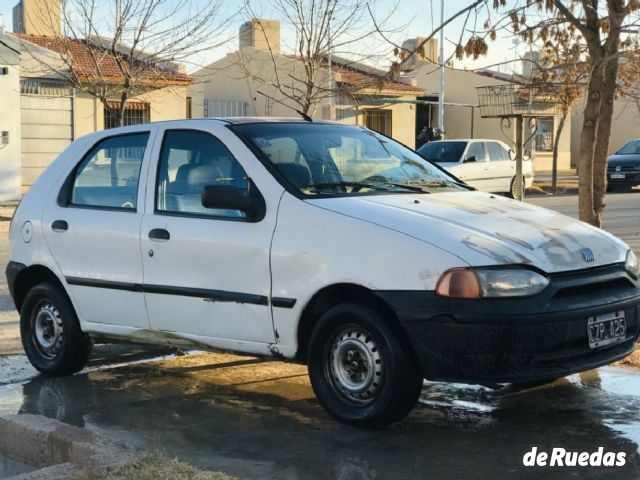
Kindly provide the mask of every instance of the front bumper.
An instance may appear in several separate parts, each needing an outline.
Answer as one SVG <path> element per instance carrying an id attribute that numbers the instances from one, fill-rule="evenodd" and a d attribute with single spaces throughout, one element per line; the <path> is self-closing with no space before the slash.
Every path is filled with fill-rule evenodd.
<path id="1" fill-rule="evenodd" d="M 624 357 L 633 351 L 640 332 L 640 285 L 629 277 L 621 265 L 565 274 L 553 275 L 548 289 L 534 297 L 515 299 L 456 300 L 439 297 L 432 292 L 400 291 L 377 292 L 395 311 L 408 336 L 426 378 L 469 383 L 492 383 L 533 381 L 564 376 L 608 364 Z M 615 311 L 624 311 L 627 326 L 626 337 L 622 342 L 597 349 L 588 346 L 587 318 Z"/>
<path id="2" fill-rule="evenodd" d="M 640 185 L 640 172 L 634 171 L 615 172 L 607 171 L 607 182 L 609 186 L 631 186 Z M 616 173 L 623 173 L 625 176 L 625 178 L 612 178 L 612 172 L 615 176 Z"/>

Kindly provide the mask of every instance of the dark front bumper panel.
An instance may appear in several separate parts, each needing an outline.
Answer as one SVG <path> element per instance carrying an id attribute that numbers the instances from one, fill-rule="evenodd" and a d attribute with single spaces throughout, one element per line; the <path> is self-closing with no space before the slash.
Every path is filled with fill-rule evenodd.
<path id="1" fill-rule="evenodd" d="M 619 282 L 623 275 L 630 278 L 619 268 L 555 278 L 543 294 L 525 299 L 450 300 L 436 296 L 433 292 L 399 291 L 377 292 L 395 311 L 406 332 L 426 377 L 430 379 L 474 383 L 531 381 L 559 377 L 605 365 L 620 359 L 632 352 L 640 331 L 640 289 L 632 281 Z M 588 317 L 624 310 L 627 328 L 625 341 L 594 350 L 589 347 L 587 325 Z M 594 281 L 611 285 L 598 291 L 595 287 L 583 287 Z"/>

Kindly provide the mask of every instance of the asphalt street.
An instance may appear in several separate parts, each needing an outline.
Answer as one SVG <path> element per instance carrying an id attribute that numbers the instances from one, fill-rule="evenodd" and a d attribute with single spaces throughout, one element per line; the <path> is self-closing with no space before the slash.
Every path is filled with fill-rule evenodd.
<path id="1" fill-rule="evenodd" d="M 100 345 L 90 367 L 77 375 L 57 379 L 38 376 L 24 364 L 18 337 L 18 319 L 8 297 L 5 280 L 0 275 L 0 386 L 0 415 L 15 413 L 39 414 L 108 435 L 140 448 L 161 451 L 207 469 L 222 470 L 241 478 L 373 480 L 394 478 L 441 479 L 512 478 L 585 478 L 640 479 L 640 372 L 612 366 L 573 376 L 545 385 L 493 390 L 486 387 L 426 382 L 419 405 L 405 421 L 383 431 L 365 431 L 346 427 L 331 420 L 315 399 L 303 366 L 226 354 L 198 354 L 175 356 L 171 351 L 128 345 Z M 557 447 L 573 452 L 595 452 L 600 446 L 606 451 L 626 453 L 624 467 L 525 468 L 522 464 L 523 456 L 534 446 L 545 452 Z M 640 254 L 640 193 L 609 195 L 604 227 L 633 246 Z M 577 216 L 577 197 L 531 198 L 526 201 Z M 0 239 L 0 264 L 7 264 L 7 240 Z"/>

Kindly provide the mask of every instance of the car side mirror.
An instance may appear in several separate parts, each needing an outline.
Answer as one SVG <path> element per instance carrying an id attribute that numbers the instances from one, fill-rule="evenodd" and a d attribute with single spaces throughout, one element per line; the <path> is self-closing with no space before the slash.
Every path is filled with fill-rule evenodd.
<path id="1" fill-rule="evenodd" d="M 476 162 L 477 160 L 476 156 L 472 155 L 464 159 L 463 162 L 464 163 Z"/>
<path id="2" fill-rule="evenodd" d="M 216 209 L 237 210 L 245 213 L 247 220 L 254 222 L 260 221 L 264 216 L 266 212 L 266 206 L 262 196 L 251 179 L 247 179 L 247 188 L 228 185 L 209 185 L 205 186 L 201 194 L 201 202 L 204 207 L 210 209 Z"/>

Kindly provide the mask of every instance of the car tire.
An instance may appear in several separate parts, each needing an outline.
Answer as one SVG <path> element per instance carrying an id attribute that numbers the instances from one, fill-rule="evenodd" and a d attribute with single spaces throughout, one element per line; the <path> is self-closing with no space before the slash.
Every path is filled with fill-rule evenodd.
<path id="1" fill-rule="evenodd" d="M 78 372 L 87 364 L 92 348 L 92 343 L 90 337 L 81 331 L 78 319 L 70 300 L 62 288 L 51 283 L 41 283 L 32 288 L 25 297 L 20 314 L 21 320 L 20 325 L 22 343 L 28 359 L 35 368 L 42 373 L 53 376 L 61 376 L 68 375 Z"/>
<path id="2" fill-rule="evenodd" d="M 510 189 L 507 193 L 508 198 L 515 199 L 516 197 L 516 177 L 514 176 L 511 181 L 510 185 Z M 523 193 L 522 198 L 526 197 L 525 196 L 526 188 L 526 180 L 524 176 L 522 181 L 523 185 Z"/>
<path id="3" fill-rule="evenodd" d="M 343 303 L 331 308 L 322 315 L 312 333 L 308 351 L 308 366 L 311 383 L 318 400 L 331 416 L 346 424 L 364 428 L 382 428 L 402 419 L 415 407 L 421 391 L 423 378 L 414 360 L 411 349 L 401 333 L 377 311 L 367 306 L 354 303 Z"/>

